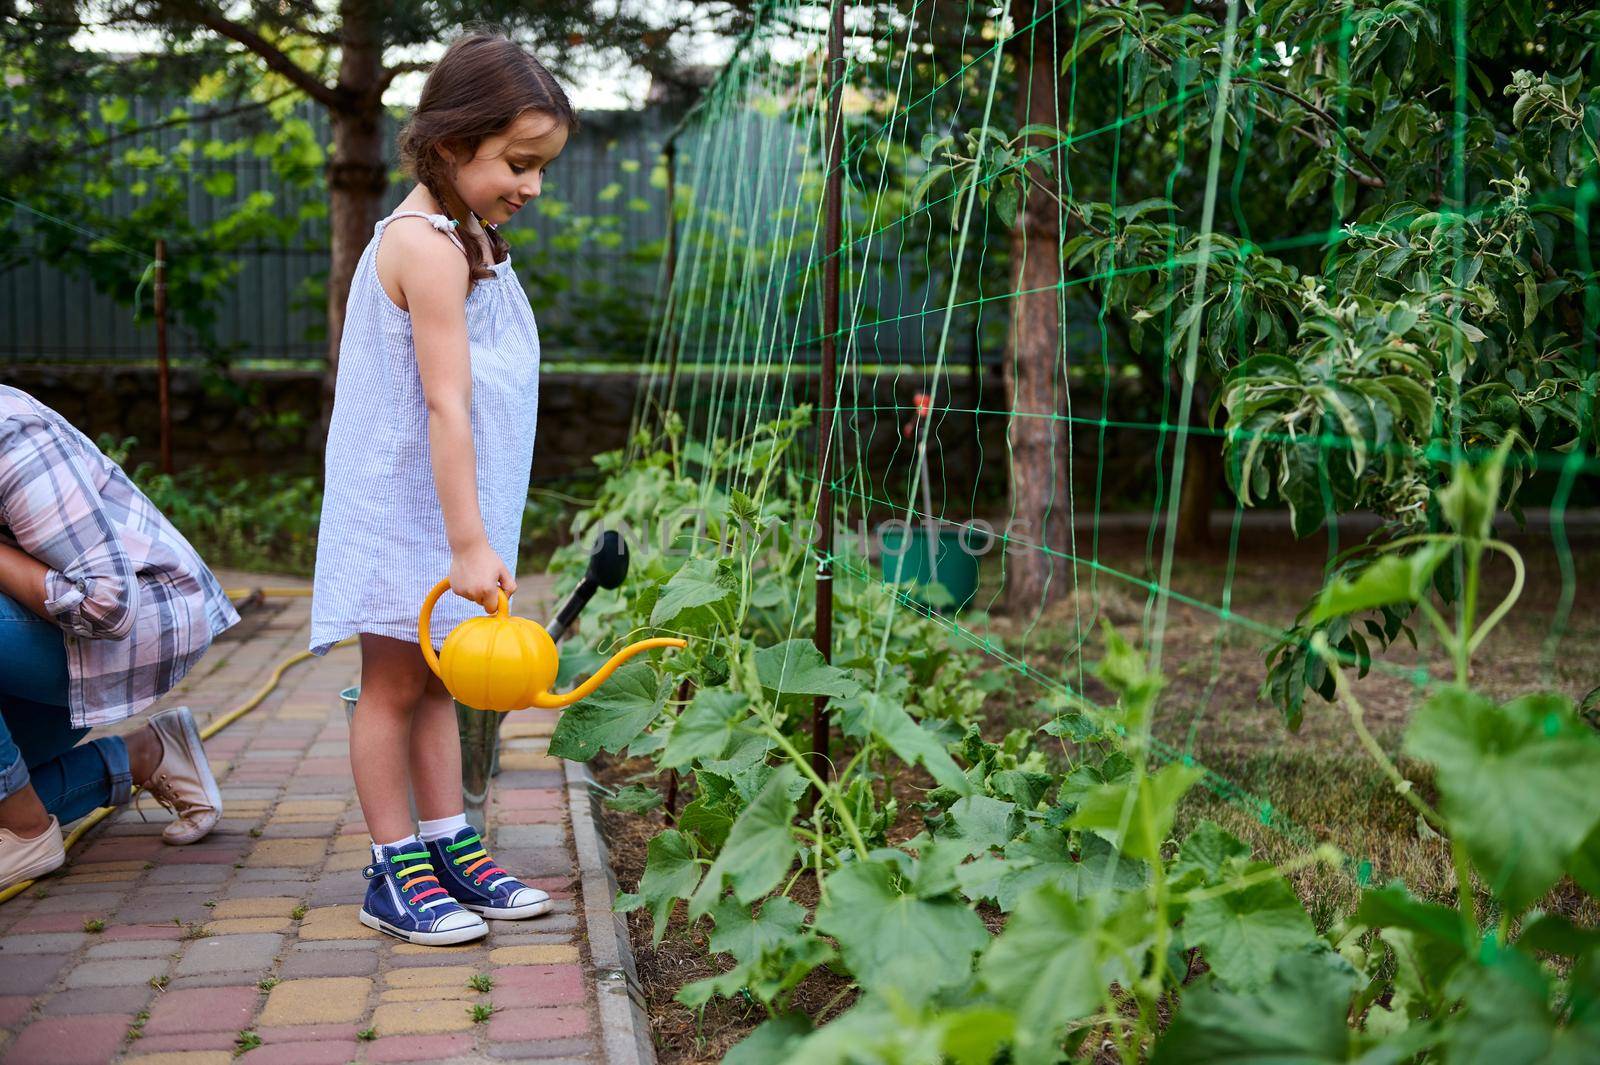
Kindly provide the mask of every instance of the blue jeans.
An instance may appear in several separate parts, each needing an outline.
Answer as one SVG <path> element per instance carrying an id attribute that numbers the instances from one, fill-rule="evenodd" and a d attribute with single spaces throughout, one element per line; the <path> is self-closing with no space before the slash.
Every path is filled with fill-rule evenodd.
<path id="1" fill-rule="evenodd" d="M 131 798 L 132 781 L 127 746 L 120 737 L 105 737 L 77 746 L 89 729 L 71 727 L 68 705 L 68 675 L 63 631 L 0 592 L 0 800 L 10 796 L 31 782 L 46 809 L 65 825 L 102 806 L 124 804 Z"/>

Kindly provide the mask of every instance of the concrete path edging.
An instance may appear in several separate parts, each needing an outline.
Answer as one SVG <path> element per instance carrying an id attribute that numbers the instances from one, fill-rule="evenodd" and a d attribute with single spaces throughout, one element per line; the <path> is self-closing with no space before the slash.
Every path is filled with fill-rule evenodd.
<path id="1" fill-rule="evenodd" d="M 607 1065 L 657 1065 L 644 997 L 632 951 L 625 917 L 613 910 L 618 885 L 600 827 L 600 795 L 588 766 L 567 759 L 564 764 L 569 796 L 570 821 L 581 881 L 583 913 L 595 976 L 595 988 Z"/>

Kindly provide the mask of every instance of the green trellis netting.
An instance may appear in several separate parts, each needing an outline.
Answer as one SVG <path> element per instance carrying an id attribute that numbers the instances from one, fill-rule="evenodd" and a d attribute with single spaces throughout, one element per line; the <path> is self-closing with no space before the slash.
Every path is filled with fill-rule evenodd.
<path id="1" fill-rule="evenodd" d="M 1456 461 L 1479 465 L 1509 439 L 1506 475 L 1531 572 L 1518 623 L 1490 647 L 1523 685 L 1551 685 L 1581 699 L 1597 678 L 1569 656 L 1596 633 L 1579 594 L 1595 483 L 1595 304 L 1589 222 L 1595 191 L 1595 118 L 1571 83 L 1500 67 L 1515 49 L 1481 30 L 1466 4 L 1197 4 L 1188 16 L 1151 6 L 1027 3 L 915 3 L 848 10 L 842 81 L 842 234 L 837 251 L 827 244 L 828 9 L 771 2 L 671 143 L 677 226 L 640 425 L 673 411 L 695 447 L 747 447 L 724 486 L 752 493 L 772 479 L 754 427 L 806 405 L 833 430 L 783 458 L 817 509 L 824 468 L 838 535 L 813 553 L 839 584 L 931 573 L 938 585 L 900 583 L 871 640 L 883 640 L 908 612 L 932 618 L 1014 675 L 1038 725 L 1097 690 L 1088 672 L 1109 619 L 1174 678 L 1152 724 L 1152 754 L 1202 768 L 1213 799 L 1284 857 L 1333 841 L 1357 883 L 1399 873 L 1399 858 L 1342 835 L 1294 777 L 1355 762 L 1357 739 L 1323 700 L 1335 683 L 1309 646 L 1318 633 L 1400 709 L 1451 677 L 1451 662 L 1419 621 L 1416 649 L 1387 613 L 1361 622 L 1295 614 L 1325 582 L 1372 558 L 1371 545 L 1441 529 L 1438 495 Z M 835 256 L 841 280 L 838 330 L 824 333 L 824 270 Z M 1355 802 L 1394 800 L 1371 764 L 1362 760 Z M 836 343 L 836 402 L 827 411 L 820 348 Z M 944 532 L 943 556 L 886 563 L 884 548 L 922 552 Z M 810 634 L 810 599 L 794 603 L 794 634 Z M 1392 755 L 1400 742 L 1395 726 L 1377 733 Z M 1439 587 L 1464 575 L 1441 566 Z M 1493 663 L 1473 678 L 1493 686 Z"/>

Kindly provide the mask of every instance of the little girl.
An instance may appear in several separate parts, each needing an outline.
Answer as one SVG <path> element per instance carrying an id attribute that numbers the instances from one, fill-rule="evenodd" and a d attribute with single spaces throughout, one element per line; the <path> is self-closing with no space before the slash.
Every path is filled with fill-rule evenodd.
<path id="1" fill-rule="evenodd" d="M 425 664 L 417 642 L 418 609 L 431 586 L 447 573 L 454 593 L 437 603 L 430 633 L 436 647 L 456 624 L 517 590 L 514 575 L 535 434 L 540 348 L 534 317 L 497 228 L 540 192 L 542 175 L 579 124 L 567 96 L 546 68 L 503 36 L 475 32 L 455 40 L 430 73 L 399 145 L 402 163 L 418 183 L 391 216 L 380 220 L 354 271 L 341 340 L 335 403 L 326 450 L 326 482 L 315 571 L 311 651 L 319 655 L 356 633 L 361 647 L 361 692 L 351 727 L 350 752 L 355 783 L 373 845 L 362 923 L 412 943 L 443 945 L 478 939 L 488 931 L 483 918 L 527 918 L 549 911 L 550 899 L 499 868 L 464 816 L 457 719 L 452 698 Z M 409 820 L 408 786 L 414 795 L 420 826 Z"/>

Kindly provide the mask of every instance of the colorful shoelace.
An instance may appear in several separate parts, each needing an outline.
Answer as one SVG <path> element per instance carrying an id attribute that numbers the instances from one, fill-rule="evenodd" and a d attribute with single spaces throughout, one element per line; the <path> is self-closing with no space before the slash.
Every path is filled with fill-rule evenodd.
<path id="1" fill-rule="evenodd" d="M 453 863 L 458 866 L 467 866 L 462 871 L 462 875 L 472 878 L 476 885 L 481 886 L 494 873 L 508 875 L 505 870 L 494 864 L 492 859 L 481 845 L 481 836 L 475 834 L 457 843 L 446 844 L 446 849 L 452 852 L 478 845 L 478 849 L 467 854 L 453 858 Z"/>
<path id="2" fill-rule="evenodd" d="M 395 871 L 396 878 L 411 878 L 402 880 L 401 887 L 403 891 L 410 892 L 414 887 L 431 882 L 434 886 L 413 894 L 407 902 L 415 908 L 423 900 L 435 895 L 449 895 L 435 876 L 426 851 L 392 856 L 389 861 L 397 865 L 407 862 L 416 863 Z"/>

